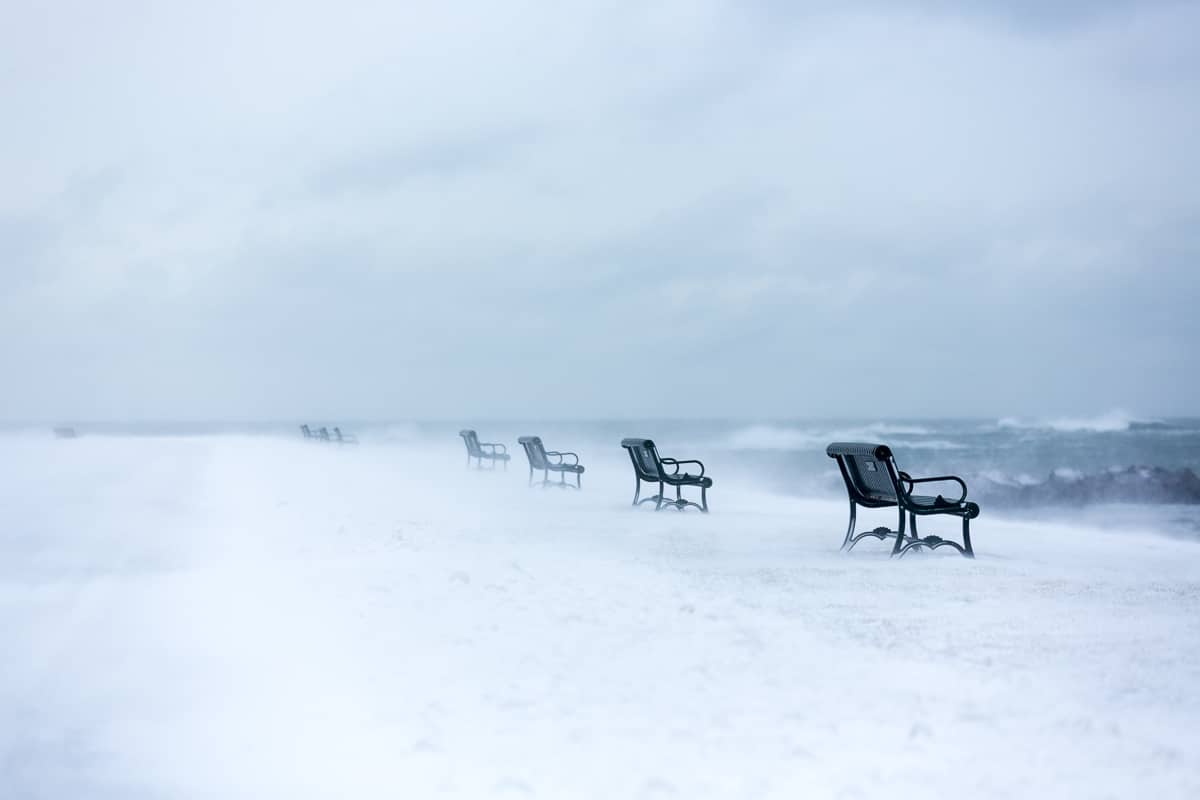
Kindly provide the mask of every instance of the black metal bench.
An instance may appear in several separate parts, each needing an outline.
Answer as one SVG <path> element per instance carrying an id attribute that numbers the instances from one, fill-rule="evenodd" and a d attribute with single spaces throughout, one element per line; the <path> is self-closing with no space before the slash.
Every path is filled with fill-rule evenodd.
<path id="1" fill-rule="evenodd" d="M 467 450 L 467 467 L 471 467 L 471 459 L 476 459 L 478 468 L 482 469 L 482 462 L 486 459 L 490 461 L 492 470 L 498 461 L 504 464 L 505 471 L 510 458 L 506 446 L 500 443 L 488 443 L 479 441 L 476 431 L 464 428 L 459 434 L 464 440 Z"/>
<path id="2" fill-rule="evenodd" d="M 540 470 L 544 473 L 540 486 L 555 486 L 581 489 L 581 476 L 585 469 L 579 462 L 578 454 L 570 451 L 546 451 L 539 436 L 522 436 L 517 439 L 524 449 L 529 462 L 529 486 L 535 485 L 533 478 L 535 470 Z M 564 480 L 567 473 L 575 474 L 576 486 L 572 487 Z M 549 472 L 557 472 L 560 476 L 559 482 L 553 482 L 548 479 Z M 573 463 L 567 463 L 566 457 L 572 457 Z"/>
<path id="3" fill-rule="evenodd" d="M 688 506 L 696 507 L 704 513 L 708 512 L 706 492 L 713 484 L 712 478 L 704 476 L 704 464 L 697 460 L 682 460 L 660 457 L 653 440 L 638 438 L 625 438 L 620 445 L 628 451 L 635 471 L 636 485 L 633 506 L 652 501 L 656 503 L 656 511 L 666 507 L 673 507 L 681 511 Z M 699 487 L 701 491 L 701 503 L 682 499 L 681 492 L 683 486 Z M 642 481 L 658 484 L 658 495 L 639 499 Z M 699 465 L 699 474 L 679 473 L 680 466 L 686 464 Z M 665 485 L 675 486 L 676 497 L 673 501 L 665 496 Z"/>
<path id="4" fill-rule="evenodd" d="M 977 503 L 966 501 L 967 489 L 965 482 L 957 476 L 914 478 L 898 469 L 890 448 L 881 444 L 855 443 L 832 443 L 826 449 L 827 455 L 837 461 L 849 495 L 850 511 L 849 525 L 841 550 L 849 552 L 862 538 L 895 539 L 892 556 L 902 556 L 912 549 L 924 547 L 932 550 L 949 545 L 965 557 L 974 558 L 969 527 L 970 520 L 979 516 L 980 509 Z M 959 517 L 962 521 L 962 544 L 936 536 L 921 537 L 917 530 L 916 516 L 947 515 Z M 898 530 L 881 527 L 855 534 L 857 505 L 869 508 L 898 508 Z M 960 486 L 961 496 L 948 500 L 940 494 L 933 496 L 912 494 L 916 484 L 952 481 Z M 906 514 L 911 525 L 911 532 L 906 535 Z"/>

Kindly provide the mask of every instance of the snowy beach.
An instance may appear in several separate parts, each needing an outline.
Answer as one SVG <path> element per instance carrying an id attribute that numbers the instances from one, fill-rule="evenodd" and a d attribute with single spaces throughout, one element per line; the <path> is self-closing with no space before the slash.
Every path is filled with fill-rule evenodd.
<path id="1" fill-rule="evenodd" d="M 1200 2 L 736 2 L 153 2 L 7 2 L 0 37 L 0 644 L 0 800 L 1200 800 Z M 706 510 L 633 506 L 636 464 L 650 489 L 677 483 Z M 879 542 L 903 509 L 919 516 L 920 542 Z M 528 464 L 582 479 L 581 489 L 528 486 Z M 507 445 L 508 469 L 468 469 L 487 443 Z M 840 553 L 856 497 L 859 545 Z"/>
<path id="2" fill-rule="evenodd" d="M 846 526 L 844 500 L 788 496 L 763 490 L 747 475 L 713 469 L 712 515 L 632 510 L 630 465 L 619 448 L 584 454 L 583 492 L 529 489 L 520 452 L 507 472 L 467 472 L 456 441 L 335 448 L 268 436 L 83 437 L 72 442 L 12 434 L 0 458 L 0 625 L 7 646 L 0 662 L 0 783 L 5 797 L 543 797 L 547 798 L 1130 797 L 1188 798 L 1200 795 L 1200 544 L 1157 531 L 1154 513 L 1103 529 L 985 512 L 975 526 L 977 561 L 942 553 L 889 561 L 885 546 L 867 540 L 848 557 L 836 551 Z M 859 524 L 891 524 L 889 513 Z"/>

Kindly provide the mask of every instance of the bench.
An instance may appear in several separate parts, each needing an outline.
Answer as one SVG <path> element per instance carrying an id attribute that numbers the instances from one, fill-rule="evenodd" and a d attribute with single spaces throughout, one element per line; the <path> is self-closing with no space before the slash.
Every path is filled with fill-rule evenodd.
<path id="1" fill-rule="evenodd" d="M 970 535 L 970 520 L 979 516 L 980 509 L 977 503 L 966 501 L 967 489 L 965 482 L 957 476 L 914 478 L 898 469 L 892 451 L 886 445 L 862 443 L 832 443 L 826 449 L 827 455 L 837 461 L 849 497 L 850 509 L 849 525 L 841 549 L 848 553 L 862 538 L 895 539 L 891 556 L 901 557 L 910 550 L 923 547 L 932 550 L 945 546 L 951 547 L 967 558 L 974 558 Z M 946 515 L 959 517 L 962 521 L 962 544 L 936 536 L 921 537 L 917 529 L 917 516 Z M 859 505 L 869 508 L 898 508 L 898 526 L 896 530 L 880 527 L 855 534 L 856 510 Z M 938 482 L 957 483 L 961 493 L 957 498 L 947 499 L 940 494 L 933 496 L 912 494 L 917 485 Z M 906 514 L 912 531 L 906 535 Z"/>
<path id="2" fill-rule="evenodd" d="M 708 514 L 706 493 L 713 483 L 712 479 L 704 475 L 704 464 L 697 460 L 682 460 L 660 457 L 653 440 L 640 438 L 625 438 L 620 445 L 628 451 L 634 468 L 636 482 L 633 506 L 652 501 L 656 503 L 655 511 L 669 506 L 681 511 L 691 505 Z M 681 491 L 684 486 L 699 487 L 701 491 L 701 503 L 682 499 Z M 658 495 L 639 499 L 642 481 L 658 484 Z M 699 465 L 699 474 L 679 473 L 679 467 L 686 464 Z M 676 498 L 672 500 L 666 497 L 664 488 L 667 484 L 675 487 Z"/>
<path id="3" fill-rule="evenodd" d="M 358 444 L 358 440 L 355 436 L 348 434 L 343 434 L 339 427 L 333 427 L 333 433 L 336 441 L 340 444 Z"/>
<path id="4" fill-rule="evenodd" d="M 479 441 L 476 431 L 464 428 L 459 434 L 464 440 L 467 450 L 467 467 L 471 467 L 471 460 L 476 458 L 477 468 L 482 469 L 482 463 L 484 459 L 490 460 L 492 470 L 498 461 L 504 464 L 505 471 L 510 458 L 505 445 L 498 443 L 483 443 Z"/>
<path id="5" fill-rule="evenodd" d="M 540 485 L 544 487 L 550 486 L 581 488 L 581 476 L 585 469 L 579 462 L 578 454 L 570 451 L 546 451 L 539 436 L 522 436 L 517 439 L 524 449 L 529 462 L 529 485 L 534 486 L 534 471 L 541 470 L 544 474 Z M 564 480 L 567 473 L 575 474 L 576 485 L 572 487 Z M 547 475 L 553 471 L 560 475 L 559 482 L 550 482 Z M 572 457 L 573 463 L 566 463 L 566 457 Z"/>
<path id="6" fill-rule="evenodd" d="M 315 437 L 315 434 L 312 432 L 307 424 L 304 424 L 299 426 L 304 439 L 311 439 Z"/>

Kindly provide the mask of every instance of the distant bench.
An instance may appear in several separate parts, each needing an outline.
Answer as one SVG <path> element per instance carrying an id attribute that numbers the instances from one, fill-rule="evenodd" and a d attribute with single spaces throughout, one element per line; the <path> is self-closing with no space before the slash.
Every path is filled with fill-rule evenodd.
<path id="1" fill-rule="evenodd" d="M 681 460 L 660 457 L 653 440 L 638 438 L 625 438 L 620 445 L 628 451 L 634 468 L 636 483 L 633 506 L 652 501 L 656 503 L 656 511 L 666 507 L 672 507 L 682 511 L 689 505 L 708 513 L 706 492 L 713 484 L 712 478 L 704 476 L 704 464 L 697 460 Z M 701 503 L 684 500 L 681 495 L 681 490 L 684 486 L 701 488 Z M 639 499 L 642 481 L 658 484 L 658 495 Z M 699 474 L 679 473 L 680 465 L 693 464 L 699 466 Z M 675 486 L 676 497 L 673 501 L 665 496 L 664 485 Z"/>
<path id="2" fill-rule="evenodd" d="M 324 427 L 314 430 L 306 424 L 300 426 L 303 438 L 307 439 L 325 441 L 330 441 L 330 436 L 328 430 Z"/>
<path id="3" fill-rule="evenodd" d="M 357 444 L 358 440 L 352 435 L 343 433 L 340 428 L 335 426 L 331 435 L 329 430 L 325 426 L 315 430 L 311 429 L 309 425 L 305 424 L 299 426 L 304 439 L 332 442 L 336 442 L 340 444 Z"/>
<path id="4" fill-rule="evenodd" d="M 579 462 L 578 454 L 568 451 L 546 451 L 539 436 L 522 436 L 517 439 L 524 449 L 529 462 L 529 486 L 533 485 L 534 472 L 538 470 L 543 472 L 542 487 L 553 486 L 569 487 L 565 480 L 565 475 L 570 473 L 575 475 L 577 489 L 581 488 L 581 476 L 585 469 Z M 559 482 L 549 482 L 548 475 L 550 471 L 557 472 L 560 476 Z M 573 463 L 566 463 L 566 457 L 572 457 Z"/>
<path id="5" fill-rule="evenodd" d="M 892 556 L 902 556 L 911 549 L 924 547 L 931 550 L 949 545 L 967 558 L 974 558 L 969 529 L 970 520 L 979 516 L 980 509 L 977 503 L 966 501 L 967 489 L 965 482 L 957 476 L 942 476 L 915 479 L 898 469 L 890 448 L 881 444 L 855 443 L 832 443 L 826 448 L 827 455 L 837 461 L 848 492 L 850 507 L 849 525 L 841 550 L 849 552 L 862 538 L 895 539 Z M 962 521 L 962 544 L 936 536 L 921 537 L 917 530 L 916 516 L 947 515 L 959 517 Z M 898 530 L 881 527 L 855 534 L 856 510 L 858 505 L 870 508 L 898 508 Z M 929 496 L 911 494 L 916 485 L 936 482 L 957 483 L 962 493 L 956 499 L 947 499 L 941 495 Z M 906 535 L 906 513 L 911 525 L 911 533 Z"/>
<path id="6" fill-rule="evenodd" d="M 467 466 L 470 467 L 472 458 L 476 460 L 478 468 L 482 469 L 483 460 L 489 460 L 493 470 L 497 461 L 503 463 L 506 471 L 510 458 L 506 446 L 500 443 L 488 443 L 479 441 L 476 431 L 464 428 L 459 434 L 464 440 L 467 450 Z"/>

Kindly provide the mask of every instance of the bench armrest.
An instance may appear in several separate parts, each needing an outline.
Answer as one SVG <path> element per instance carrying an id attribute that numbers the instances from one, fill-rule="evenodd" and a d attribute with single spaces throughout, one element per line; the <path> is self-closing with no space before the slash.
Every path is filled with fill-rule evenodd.
<path id="1" fill-rule="evenodd" d="M 574 459 L 573 463 L 578 466 L 579 460 L 578 454 L 570 451 L 545 451 L 545 455 L 553 457 L 557 457 L 560 462 L 562 462 L 565 456 L 570 456 Z"/>
<path id="2" fill-rule="evenodd" d="M 680 465 L 685 464 L 693 463 L 700 466 L 700 477 L 703 477 L 705 469 L 704 464 L 698 460 L 680 460 L 669 458 L 660 458 L 661 462 L 665 465 L 671 465 L 675 468 L 673 474 L 678 474 Z"/>
<path id="3" fill-rule="evenodd" d="M 904 491 L 911 496 L 914 484 L 934 482 L 956 482 L 961 488 L 961 497 L 952 502 L 960 503 L 964 502 L 968 493 L 967 487 L 963 479 L 957 476 L 941 476 L 921 478 L 914 479 L 906 473 L 900 471 L 899 476 L 901 483 L 908 483 L 908 488 Z"/>
<path id="4" fill-rule="evenodd" d="M 496 448 L 500 448 L 500 452 L 507 453 L 507 449 L 505 445 L 501 443 L 490 443 L 480 442 L 479 445 L 482 448 L 491 448 L 493 454 L 496 453 Z"/>

